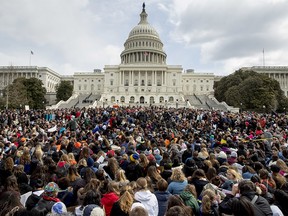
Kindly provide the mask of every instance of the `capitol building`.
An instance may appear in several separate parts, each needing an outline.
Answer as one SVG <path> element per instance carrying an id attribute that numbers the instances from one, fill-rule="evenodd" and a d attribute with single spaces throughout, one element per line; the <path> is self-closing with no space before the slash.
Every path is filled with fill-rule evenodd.
<path id="1" fill-rule="evenodd" d="M 70 76 L 62 76 L 58 73 L 46 67 L 28 66 L 4 66 L 0 67 L 0 94 L 3 94 L 3 90 L 8 84 L 12 83 L 15 78 L 22 77 L 30 78 L 35 77 L 43 81 L 43 85 L 47 91 L 47 99 L 51 108 L 59 108 L 105 106 L 112 105 L 116 103 L 121 105 L 153 105 L 186 106 L 201 109 L 211 109 L 234 110 L 225 103 L 219 103 L 213 96 L 213 87 L 214 83 L 217 78 L 213 73 L 197 73 L 192 69 L 188 69 L 184 70 L 181 65 L 167 65 L 166 61 L 167 55 L 164 49 L 164 45 L 157 31 L 148 21 L 148 15 L 145 8 L 145 4 L 143 4 L 139 22 L 130 32 L 124 44 L 124 48 L 120 55 L 121 61 L 120 65 L 105 65 L 103 70 L 97 69 L 91 72 L 76 72 Z M 66 101 L 55 102 L 55 87 L 63 80 L 69 81 L 74 87 L 73 95 Z M 271 74 L 275 71 L 269 71 L 270 76 L 276 78 L 278 77 Z M 279 69 L 275 72 L 278 74 Z"/>

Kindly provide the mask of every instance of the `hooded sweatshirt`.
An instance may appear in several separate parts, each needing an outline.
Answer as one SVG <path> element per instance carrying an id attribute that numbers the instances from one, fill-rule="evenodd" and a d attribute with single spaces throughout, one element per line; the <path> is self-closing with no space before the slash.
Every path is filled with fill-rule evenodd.
<path id="1" fill-rule="evenodd" d="M 158 206 L 158 202 L 156 196 L 153 194 L 148 190 L 145 191 L 143 190 L 141 191 L 136 192 L 134 196 L 136 201 L 138 201 L 144 205 L 146 210 L 148 211 L 149 216 L 158 216 L 159 209 Z"/>
<path id="2" fill-rule="evenodd" d="M 118 195 L 113 192 L 108 193 L 104 194 L 101 200 L 101 204 L 102 204 L 105 210 L 106 214 L 106 216 L 110 216 L 110 213 L 114 203 L 118 201 L 119 197 Z"/>
<path id="3" fill-rule="evenodd" d="M 184 202 L 184 203 L 186 206 L 190 206 L 192 208 L 194 215 L 199 215 L 200 211 L 200 209 L 198 203 L 196 199 L 191 193 L 187 191 L 183 191 L 180 195 L 180 196 Z"/>
<path id="4" fill-rule="evenodd" d="M 158 205 L 159 209 L 158 216 L 164 216 L 166 212 L 168 204 L 168 200 L 171 195 L 168 191 L 157 191 L 154 193 L 158 201 Z"/>

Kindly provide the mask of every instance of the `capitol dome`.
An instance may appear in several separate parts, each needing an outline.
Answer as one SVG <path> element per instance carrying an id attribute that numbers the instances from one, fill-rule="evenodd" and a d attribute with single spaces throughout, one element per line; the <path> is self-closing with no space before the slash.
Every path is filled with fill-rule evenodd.
<path id="1" fill-rule="evenodd" d="M 127 39 L 124 44 L 125 49 L 121 54 L 121 64 L 144 64 L 142 63 L 149 64 L 166 64 L 166 54 L 163 50 L 163 44 L 156 30 L 148 23 L 147 19 L 148 15 L 145 10 L 145 3 L 143 3 L 143 7 L 140 16 L 140 21 L 137 26 L 136 26 L 131 30 Z"/>

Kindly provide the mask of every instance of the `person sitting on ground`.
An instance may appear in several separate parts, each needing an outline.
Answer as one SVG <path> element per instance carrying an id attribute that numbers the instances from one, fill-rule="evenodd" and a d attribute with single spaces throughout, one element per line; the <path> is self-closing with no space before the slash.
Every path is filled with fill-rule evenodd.
<path id="1" fill-rule="evenodd" d="M 158 216 L 159 209 L 158 204 L 157 197 L 148 190 L 147 180 L 145 178 L 141 177 L 136 181 L 138 191 L 136 192 L 134 196 L 135 200 L 139 202 L 145 206 L 145 208 L 148 212 L 149 216 Z M 133 205 L 134 205 L 133 203 L 132 207 L 133 209 Z"/>
<path id="2" fill-rule="evenodd" d="M 273 215 L 269 204 L 267 200 L 264 198 L 256 194 L 256 186 L 252 181 L 248 180 L 242 180 L 238 184 L 234 184 L 232 189 L 232 193 L 227 195 L 224 199 L 220 204 L 219 207 L 219 211 L 220 213 L 229 214 L 233 214 L 235 210 L 234 208 L 235 206 L 234 204 L 238 202 L 236 199 L 242 200 L 247 199 L 249 203 L 251 203 L 253 210 L 255 215 L 264 215 L 271 216 Z M 240 194 L 240 198 L 236 197 L 236 196 L 239 192 Z M 247 203 L 246 201 L 243 205 Z"/>

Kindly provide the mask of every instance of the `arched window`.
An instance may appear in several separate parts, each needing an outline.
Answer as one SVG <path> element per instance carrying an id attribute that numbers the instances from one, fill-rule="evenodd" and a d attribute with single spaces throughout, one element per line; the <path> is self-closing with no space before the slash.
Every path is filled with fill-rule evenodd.
<path id="1" fill-rule="evenodd" d="M 169 102 L 173 102 L 174 100 L 175 99 L 171 96 L 170 98 L 169 96 Z"/>
<path id="2" fill-rule="evenodd" d="M 113 96 L 112 95 L 111 100 L 112 103 L 115 102 L 115 96 Z"/>
<path id="3" fill-rule="evenodd" d="M 121 103 L 125 103 L 125 97 L 123 96 L 121 96 L 120 101 Z"/>
<path id="4" fill-rule="evenodd" d="M 162 95 L 159 99 L 160 104 L 161 103 L 164 102 L 164 97 Z"/>
<path id="5" fill-rule="evenodd" d="M 135 98 L 136 97 L 132 96 L 130 98 L 130 103 L 134 103 L 135 102 Z"/>

